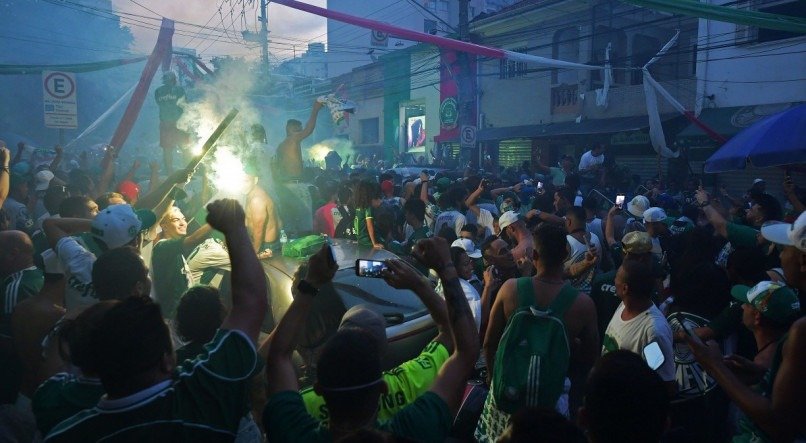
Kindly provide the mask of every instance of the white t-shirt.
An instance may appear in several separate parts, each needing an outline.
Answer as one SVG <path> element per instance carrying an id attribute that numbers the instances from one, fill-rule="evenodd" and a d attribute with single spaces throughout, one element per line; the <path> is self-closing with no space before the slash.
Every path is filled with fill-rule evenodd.
<path id="1" fill-rule="evenodd" d="M 604 156 L 603 154 L 596 157 L 592 155 L 592 151 L 586 151 L 582 156 L 578 168 L 580 172 L 587 170 L 593 167 L 593 166 L 603 164 L 604 160 Z"/>
<path id="2" fill-rule="evenodd" d="M 436 218 L 432 231 L 435 235 L 439 235 L 440 230 L 446 225 L 454 229 L 457 237 L 460 236 L 461 230 L 466 223 L 466 219 L 464 215 L 455 210 L 448 210 L 440 213 Z"/>
<path id="3" fill-rule="evenodd" d="M 469 281 L 459 278 L 459 281 L 467 300 L 477 328 L 477 330 L 480 330 L 481 318 L 481 305 L 480 296 L 475 288 L 471 285 Z M 436 292 L 444 298 L 444 289 L 442 286 L 442 282 L 440 279 Z"/>
<path id="4" fill-rule="evenodd" d="M 581 254 L 585 254 L 587 251 L 587 247 L 584 242 L 581 242 L 571 235 L 567 235 L 567 240 L 570 247 L 569 261 L 574 261 L 574 259 Z M 598 253 L 600 256 L 602 252 L 601 243 L 599 237 L 595 234 L 591 232 L 589 241 L 590 245 L 596 247 Z"/>
<path id="5" fill-rule="evenodd" d="M 484 238 L 495 234 L 494 224 L 494 220 L 493 216 L 491 212 L 483 208 L 479 208 L 479 215 L 477 216 L 476 223 L 478 226 L 484 228 L 485 230 Z"/>
<path id="6" fill-rule="evenodd" d="M 65 308 L 69 311 L 74 309 L 91 305 L 98 301 L 92 283 L 92 271 L 93 265 L 97 258 L 94 254 L 85 248 L 73 237 L 67 236 L 57 242 L 55 251 L 62 265 L 66 281 L 65 294 Z"/>
<path id="7" fill-rule="evenodd" d="M 652 342 L 657 342 L 664 356 L 664 362 L 656 371 L 663 381 L 675 381 L 675 368 L 672 331 L 668 322 L 661 312 L 654 304 L 648 309 L 631 320 L 624 321 L 621 317 L 625 307 L 623 302 L 617 309 L 607 327 L 603 343 L 602 355 L 620 349 L 632 351 L 644 358 L 643 349 Z"/>

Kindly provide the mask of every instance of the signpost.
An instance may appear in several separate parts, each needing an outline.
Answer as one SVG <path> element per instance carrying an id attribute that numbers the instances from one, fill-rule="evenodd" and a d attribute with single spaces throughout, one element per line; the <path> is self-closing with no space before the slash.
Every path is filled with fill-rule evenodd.
<path id="1" fill-rule="evenodd" d="M 462 125 L 460 135 L 461 149 L 474 149 L 476 146 L 477 137 L 476 136 L 477 128 L 473 125 Z"/>
<path id="2" fill-rule="evenodd" d="M 44 122 L 46 127 L 61 129 L 75 129 L 78 127 L 77 118 L 77 91 L 75 76 L 73 73 L 54 71 L 43 71 L 43 88 Z"/>

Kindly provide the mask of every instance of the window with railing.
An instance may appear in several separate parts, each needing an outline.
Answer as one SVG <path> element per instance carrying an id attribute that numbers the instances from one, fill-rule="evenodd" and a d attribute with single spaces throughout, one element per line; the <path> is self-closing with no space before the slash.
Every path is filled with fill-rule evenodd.
<path id="1" fill-rule="evenodd" d="M 568 85 L 562 84 L 551 88 L 551 110 L 552 114 L 575 114 L 579 109 L 580 104 L 579 97 L 579 89 L 578 84 Z"/>
<path id="2" fill-rule="evenodd" d="M 499 79 L 506 79 L 522 77 L 526 76 L 527 72 L 527 64 L 524 62 L 513 61 L 504 59 L 501 59 L 499 63 Z M 528 49 L 524 47 L 511 50 L 514 52 L 526 53 Z"/>

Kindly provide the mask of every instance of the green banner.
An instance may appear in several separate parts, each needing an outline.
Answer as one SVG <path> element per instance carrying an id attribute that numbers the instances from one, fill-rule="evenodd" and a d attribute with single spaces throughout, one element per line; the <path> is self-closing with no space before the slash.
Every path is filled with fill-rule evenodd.
<path id="1" fill-rule="evenodd" d="M 130 59 L 118 59 L 106 61 L 86 63 L 74 64 L 46 65 L 14 65 L 0 64 L 0 75 L 38 74 L 40 74 L 44 71 L 57 71 L 78 73 L 102 70 L 139 62 L 148 59 L 144 56 Z"/>
<path id="2" fill-rule="evenodd" d="M 806 19 L 798 17 L 753 11 L 703 3 L 692 0 L 621 0 L 633 5 L 666 12 L 732 23 L 790 32 L 806 34 Z"/>

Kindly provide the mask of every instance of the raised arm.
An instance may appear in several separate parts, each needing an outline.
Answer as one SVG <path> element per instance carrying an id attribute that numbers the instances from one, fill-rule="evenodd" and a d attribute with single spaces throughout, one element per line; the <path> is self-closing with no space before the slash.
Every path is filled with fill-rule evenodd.
<path id="1" fill-rule="evenodd" d="M 454 351 L 441 369 L 430 390 L 444 400 L 454 415 L 461 404 L 464 387 L 468 378 L 472 373 L 474 366 L 479 354 L 479 343 L 474 319 L 460 283 L 455 267 L 451 261 L 448 241 L 438 237 L 428 239 L 420 240 L 413 250 L 413 255 L 423 264 L 436 271 L 443 283 L 444 293 L 447 306 L 450 328 L 455 346 Z"/>
<path id="2" fill-rule="evenodd" d="M 135 159 L 131 167 L 127 172 L 125 176 L 120 180 L 122 181 L 133 181 L 136 173 L 137 171 L 140 167 L 140 161 Z"/>
<path id="3" fill-rule="evenodd" d="M 155 210 L 165 199 L 170 197 L 174 187 L 179 184 L 188 183 L 193 173 L 183 169 L 183 170 L 176 171 L 171 175 L 153 191 L 140 198 L 134 206 L 138 209 L 150 209 L 159 214 L 159 212 Z"/>
<path id="4" fill-rule="evenodd" d="M 430 178 L 427 172 L 421 172 L 420 175 L 421 184 L 421 188 L 419 197 L 422 202 L 427 205 L 429 204 L 428 195 L 428 186 Z"/>
<path id="5" fill-rule="evenodd" d="M 728 238 L 727 227 L 727 222 L 723 216 L 710 204 L 710 197 L 706 191 L 702 189 L 696 190 L 696 198 L 707 218 L 714 228 L 716 233 L 724 238 Z"/>
<path id="6" fill-rule="evenodd" d="M 465 205 L 478 217 L 480 213 L 480 208 L 476 203 L 478 199 L 485 190 L 485 186 L 486 181 L 482 179 L 477 189 L 469 195 L 465 201 Z"/>
<path id="7" fill-rule="evenodd" d="M 520 191 L 522 187 L 522 183 L 515 184 L 517 185 L 506 187 L 493 189 L 491 192 L 492 198 L 496 198 L 503 193 L 512 191 L 517 193 L 520 192 Z"/>
<path id="8" fill-rule="evenodd" d="M 1 208 L 8 196 L 10 188 L 10 151 L 5 146 L 4 142 L 0 141 L 0 206 Z"/>
<path id="9" fill-rule="evenodd" d="M 388 271 L 384 271 L 383 275 L 386 282 L 391 286 L 398 289 L 408 289 L 414 292 L 427 308 L 438 330 L 438 335 L 434 340 L 443 344 L 447 349 L 452 350 L 453 346 L 452 335 L 450 329 L 448 314 L 445 302 L 434 290 L 429 281 L 418 271 L 404 261 L 395 259 L 387 261 Z"/>
<path id="10" fill-rule="evenodd" d="M 49 166 L 50 170 L 56 172 L 63 159 L 63 149 L 61 145 L 57 145 L 53 148 L 56 154 L 54 158 L 51 162 Z"/>
<path id="11" fill-rule="evenodd" d="M 208 213 L 207 221 L 210 226 L 224 233 L 231 264 L 232 308 L 222 324 L 221 328 L 239 330 L 245 333 L 256 344 L 260 328 L 267 311 L 268 288 L 264 272 L 254 252 L 250 247 L 249 237 L 246 230 L 243 208 L 234 200 L 225 199 L 216 201 L 207 206 Z"/>
<path id="12" fill-rule="evenodd" d="M 97 194 L 102 194 L 108 192 L 113 178 L 116 166 L 115 167 L 116 149 L 112 146 L 107 146 L 104 156 L 101 163 L 102 173 L 96 189 Z"/>
<path id="13" fill-rule="evenodd" d="M 58 242 L 63 238 L 77 233 L 90 231 L 92 220 L 77 218 L 48 218 L 43 221 L 42 227 L 50 246 L 54 249 Z"/>
<path id="14" fill-rule="evenodd" d="M 268 398 L 274 393 L 291 390 L 297 391 L 299 386 L 294 365 L 292 361 L 292 355 L 299 335 L 302 331 L 311 308 L 316 293 L 297 290 L 298 284 L 302 279 L 317 290 L 331 281 L 338 267 L 336 263 L 328 257 L 331 253 L 329 245 L 325 244 L 317 253 L 312 256 L 306 269 L 298 271 L 292 284 L 292 293 L 294 299 L 283 317 L 270 336 L 268 344 L 266 371 L 268 385 L 267 394 Z"/>
<path id="15" fill-rule="evenodd" d="M 300 140 L 304 139 L 311 135 L 315 128 L 316 124 L 317 117 L 319 112 L 323 106 L 323 104 L 317 100 L 314 103 L 311 113 L 307 122 L 303 130 L 299 134 L 298 136 Z"/>
<path id="16" fill-rule="evenodd" d="M 606 243 L 610 248 L 616 243 L 615 234 L 614 218 L 616 213 L 620 209 L 616 206 L 613 206 L 608 212 L 606 217 L 605 226 L 605 237 Z"/>

